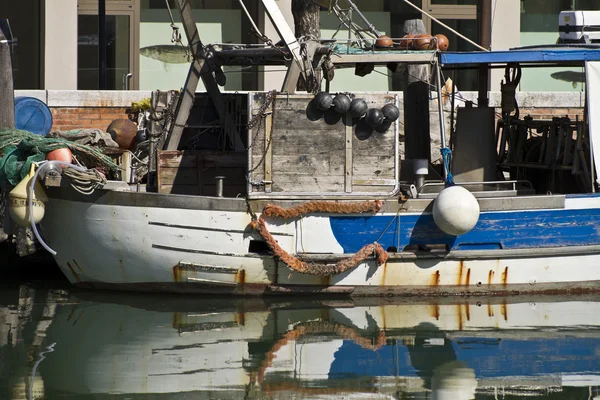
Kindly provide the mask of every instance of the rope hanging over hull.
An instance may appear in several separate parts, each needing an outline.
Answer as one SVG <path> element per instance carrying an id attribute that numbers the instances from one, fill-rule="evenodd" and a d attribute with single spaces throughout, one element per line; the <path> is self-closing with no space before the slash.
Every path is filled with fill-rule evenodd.
<path id="1" fill-rule="evenodd" d="M 376 200 L 378 201 L 368 201 L 357 203 L 342 203 L 326 201 L 315 201 L 304 203 L 298 206 L 286 209 L 276 205 L 269 204 L 264 207 L 262 215 L 269 217 L 274 217 L 287 219 L 291 218 L 295 218 L 305 214 L 314 213 L 360 213 L 371 212 L 375 213 L 379 211 L 383 205 L 382 201 Z"/>
<path id="2" fill-rule="evenodd" d="M 251 222 L 250 226 L 258 232 L 268 245 L 275 255 L 293 270 L 300 273 L 323 277 L 337 275 L 353 268 L 362 262 L 374 256 L 376 257 L 378 265 L 384 264 L 388 258 L 387 252 L 377 243 L 367 244 L 351 257 L 341 260 L 334 264 L 318 264 L 308 263 L 290 254 L 284 250 L 270 233 L 262 216 Z M 294 218 L 307 213 L 314 212 L 347 213 L 376 212 L 380 210 L 382 205 L 381 201 L 354 203 L 341 203 L 317 201 L 305 203 L 297 207 L 286 209 L 273 205 L 267 205 L 263 211 L 263 215 L 270 217 Z"/>

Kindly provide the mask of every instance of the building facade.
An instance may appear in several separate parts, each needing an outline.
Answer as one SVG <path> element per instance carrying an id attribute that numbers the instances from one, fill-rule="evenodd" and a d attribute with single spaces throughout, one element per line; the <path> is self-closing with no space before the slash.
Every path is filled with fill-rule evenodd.
<path id="1" fill-rule="evenodd" d="M 14 81 L 16 89 L 78 90 L 94 90 L 99 88 L 98 49 L 98 0 L 21 0 L 1 2 L 0 18 L 9 18 L 15 42 L 13 48 Z M 178 28 L 180 17 L 173 0 L 106 0 L 106 90 L 137 90 L 178 89 L 183 85 L 189 66 L 185 47 L 173 42 L 172 22 Z M 491 49 L 503 50 L 521 46 L 555 43 L 558 38 L 558 16 L 561 10 L 600 10 L 600 0 L 492 0 Z M 259 43 L 259 39 L 252 32 L 251 25 L 237 0 L 192 0 L 194 15 L 202 41 L 206 44 Z M 450 38 L 450 51 L 476 50 L 473 46 L 426 16 L 416 12 L 400 0 L 355 0 L 356 4 L 379 31 L 393 37 L 400 36 L 403 21 L 409 18 L 423 18 L 427 31 L 433 34 L 443 33 Z M 428 13 L 478 43 L 477 0 L 410 0 Z M 225 67 L 227 79 L 226 90 L 266 90 L 280 87 L 285 73 L 282 67 L 257 67 Z M 368 88 L 379 91 L 400 90 L 401 80 L 386 68 L 379 68 L 360 80 L 351 77 L 355 73 L 349 70 L 337 71 L 331 86 L 332 91 L 350 91 Z M 523 76 L 520 89 L 524 91 L 581 91 L 583 86 L 576 80 L 562 80 L 551 77 L 554 69 Z M 276 43 L 279 39 L 259 0 L 243 0 L 260 30 Z M 321 11 L 321 34 L 323 38 L 347 39 L 348 35 L 335 16 L 324 6 Z M 473 71 L 463 71 L 455 78 L 460 90 L 473 90 L 476 86 L 477 74 Z M 291 0 L 278 0 L 278 5 L 292 28 Z M 490 90 L 498 90 L 504 71 L 493 71 Z M 343 8 L 345 0 L 337 0 Z"/>

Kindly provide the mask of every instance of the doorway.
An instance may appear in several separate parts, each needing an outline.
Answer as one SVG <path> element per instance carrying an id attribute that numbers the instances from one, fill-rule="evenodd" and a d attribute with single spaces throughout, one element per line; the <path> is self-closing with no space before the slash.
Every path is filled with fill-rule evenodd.
<path id="1" fill-rule="evenodd" d="M 105 78 L 106 90 L 136 90 L 139 86 L 139 64 L 136 50 L 139 49 L 139 0 L 106 0 L 106 73 Z M 99 90 L 99 46 L 98 23 L 98 0 L 78 0 L 78 67 L 77 90 Z"/>

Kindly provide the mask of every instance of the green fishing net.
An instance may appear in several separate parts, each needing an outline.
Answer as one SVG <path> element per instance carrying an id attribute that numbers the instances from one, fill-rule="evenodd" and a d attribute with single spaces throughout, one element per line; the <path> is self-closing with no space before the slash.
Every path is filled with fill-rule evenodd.
<path id="1" fill-rule="evenodd" d="M 47 153 L 56 149 L 68 147 L 79 162 L 89 168 L 102 166 L 110 170 L 118 170 L 118 166 L 112 159 L 101 152 L 98 148 L 73 142 L 60 138 L 50 138 L 34 134 L 30 132 L 16 129 L 0 130 L 0 188 L 8 190 L 17 185 L 28 173 L 32 163 L 44 160 Z"/>

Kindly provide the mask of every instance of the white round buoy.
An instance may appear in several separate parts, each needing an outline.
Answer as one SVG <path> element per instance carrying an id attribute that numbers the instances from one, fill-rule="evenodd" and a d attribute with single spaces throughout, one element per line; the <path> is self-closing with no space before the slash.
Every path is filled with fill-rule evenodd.
<path id="1" fill-rule="evenodd" d="M 433 218 L 438 228 L 447 234 L 455 236 L 461 235 L 470 231 L 476 224 L 479 218 L 480 208 L 477 200 L 471 192 L 460 186 L 451 186 L 442 190 L 438 195 L 434 201 L 433 208 Z"/>

